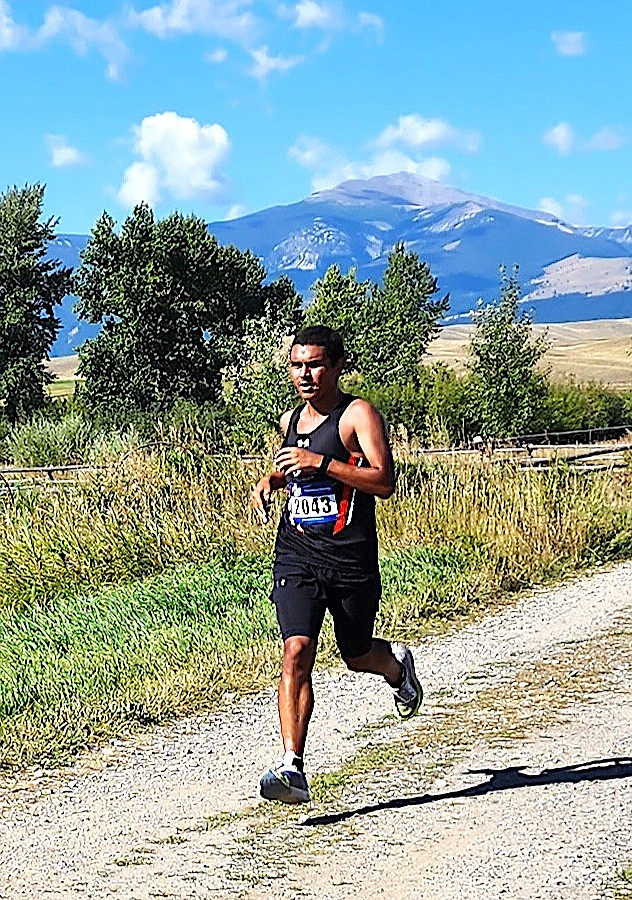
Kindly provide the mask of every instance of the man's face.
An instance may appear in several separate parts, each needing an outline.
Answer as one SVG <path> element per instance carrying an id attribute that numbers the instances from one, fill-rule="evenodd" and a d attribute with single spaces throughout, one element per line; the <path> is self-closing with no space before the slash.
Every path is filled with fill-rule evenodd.
<path id="1" fill-rule="evenodd" d="M 336 390 L 339 376 L 342 369 L 343 361 L 339 361 L 336 365 L 332 365 L 326 354 L 325 348 L 317 345 L 304 345 L 298 344 L 291 347 L 290 362 L 291 376 L 295 387 L 301 398 L 306 401 L 315 401 L 329 395 Z"/>

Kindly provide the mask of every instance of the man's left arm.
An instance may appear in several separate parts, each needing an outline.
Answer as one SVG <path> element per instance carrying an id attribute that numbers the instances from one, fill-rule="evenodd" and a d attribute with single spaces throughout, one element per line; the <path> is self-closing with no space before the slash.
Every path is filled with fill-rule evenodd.
<path id="1" fill-rule="evenodd" d="M 356 400 L 349 407 L 341 419 L 340 426 L 344 442 L 347 446 L 357 444 L 368 465 L 359 467 L 338 460 L 332 459 L 327 466 L 326 475 L 361 491 L 387 500 L 395 491 L 395 479 L 392 453 L 387 437 L 385 423 L 378 411 L 370 404 L 362 400 Z M 300 448 L 282 448 L 275 458 L 275 464 L 288 476 L 298 471 L 309 473 L 322 470 L 324 458 L 322 454 Z"/>

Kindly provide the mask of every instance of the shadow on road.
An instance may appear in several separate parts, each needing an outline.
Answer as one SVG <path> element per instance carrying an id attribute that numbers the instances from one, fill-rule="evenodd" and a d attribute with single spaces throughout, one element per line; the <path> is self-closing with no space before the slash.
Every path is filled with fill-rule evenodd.
<path id="1" fill-rule="evenodd" d="M 565 783 L 577 783 L 585 781 L 602 781 L 632 777 L 632 757 L 598 760 L 567 766 L 543 770 L 535 775 L 525 774 L 526 765 L 497 770 L 491 769 L 470 770 L 468 774 L 489 775 L 489 780 L 463 789 L 437 794 L 426 794 L 403 798 L 398 798 L 338 813 L 311 817 L 302 821 L 301 826 L 331 825 L 346 821 L 351 818 L 385 810 L 406 808 L 451 799 L 477 797 L 496 791 Z"/>

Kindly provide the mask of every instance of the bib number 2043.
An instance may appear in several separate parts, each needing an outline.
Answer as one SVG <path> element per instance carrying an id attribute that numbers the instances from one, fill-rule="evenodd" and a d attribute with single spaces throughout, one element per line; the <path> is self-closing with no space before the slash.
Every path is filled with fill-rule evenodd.
<path id="1" fill-rule="evenodd" d="M 338 511 L 335 494 L 321 494 L 317 495 L 301 495 L 289 497 L 289 510 L 290 518 L 303 524 L 318 524 L 329 521 L 333 521 L 337 517 Z"/>

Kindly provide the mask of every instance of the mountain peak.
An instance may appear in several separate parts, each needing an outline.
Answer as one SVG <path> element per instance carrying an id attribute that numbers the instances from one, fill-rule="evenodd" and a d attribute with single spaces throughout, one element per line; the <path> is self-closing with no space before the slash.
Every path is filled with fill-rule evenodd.
<path id="1" fill-rule="evenodd" d="M 576 228 L 545 212 L 527 210 L 455 188 L 435 180 L 405 172 L 348 181 L 291 205 L 274 207 L 233 220 L 211 223 L 208 227 L 222 245 L 232 244 L 260 258 L 271 280 L 282 274 L 289 275 L 298 291 L 307 297 L 316 279 L 322 278 L 332 263 L 344 271 L 354 268 L 359 280 L 381 281 L 392 248 L 400 243 L 419 254 L 437 278 L 441 294 L 450 293 L 451 321 L 468 320 L 479 299 L 489 300 L 498 296 L 498 267 L 519 264 L 524 298 L 532 306 L 536 321 L 580 321 L 585 319 L 630 317 L 632 309 L 632 229 Z M 98 327 L 78 321 L 73 311 L 73 298 L 68 298 L 59 314 L 64 327 L 56 343 L 54 352 L 64 354 L 94 334 Z M 88 236 L 60 235 L 51 247 L 51 256 L 66 265 L 77 266 Z"/>
<path id="2" fill-rule="evenodd" d="M 468 205 L 470 214 L 474 211 L 495 210 L 547 224 L 555 225 L 560 221 L 549 213 L 521 208 L 480 195 L 467 192 L 431 178 L 404 171 L 392 174 L 375 176 L 367 179 L 353 179 L 345 181 L 333 188 L 317 192 L 309 196 L 305 202 L 327 202 L 347 207 L 378 206 L 403 209 L 435 210 L 453 206 Z"/>
<path id="3" fill-rule="evenodd" d="M 347 205 L 370 204 L 383 204 L 425 208 L 473 202 L 487 209 L 491 202 L 486 198 L 468 193 L 428 177 L 402 171 L 389 175 L 380 175 L 365 179 L 352 179 L 342 182 L 333 188 L 317 192 L 311 195 L 307 200 L 319 202 L 326 201 Z"/>

